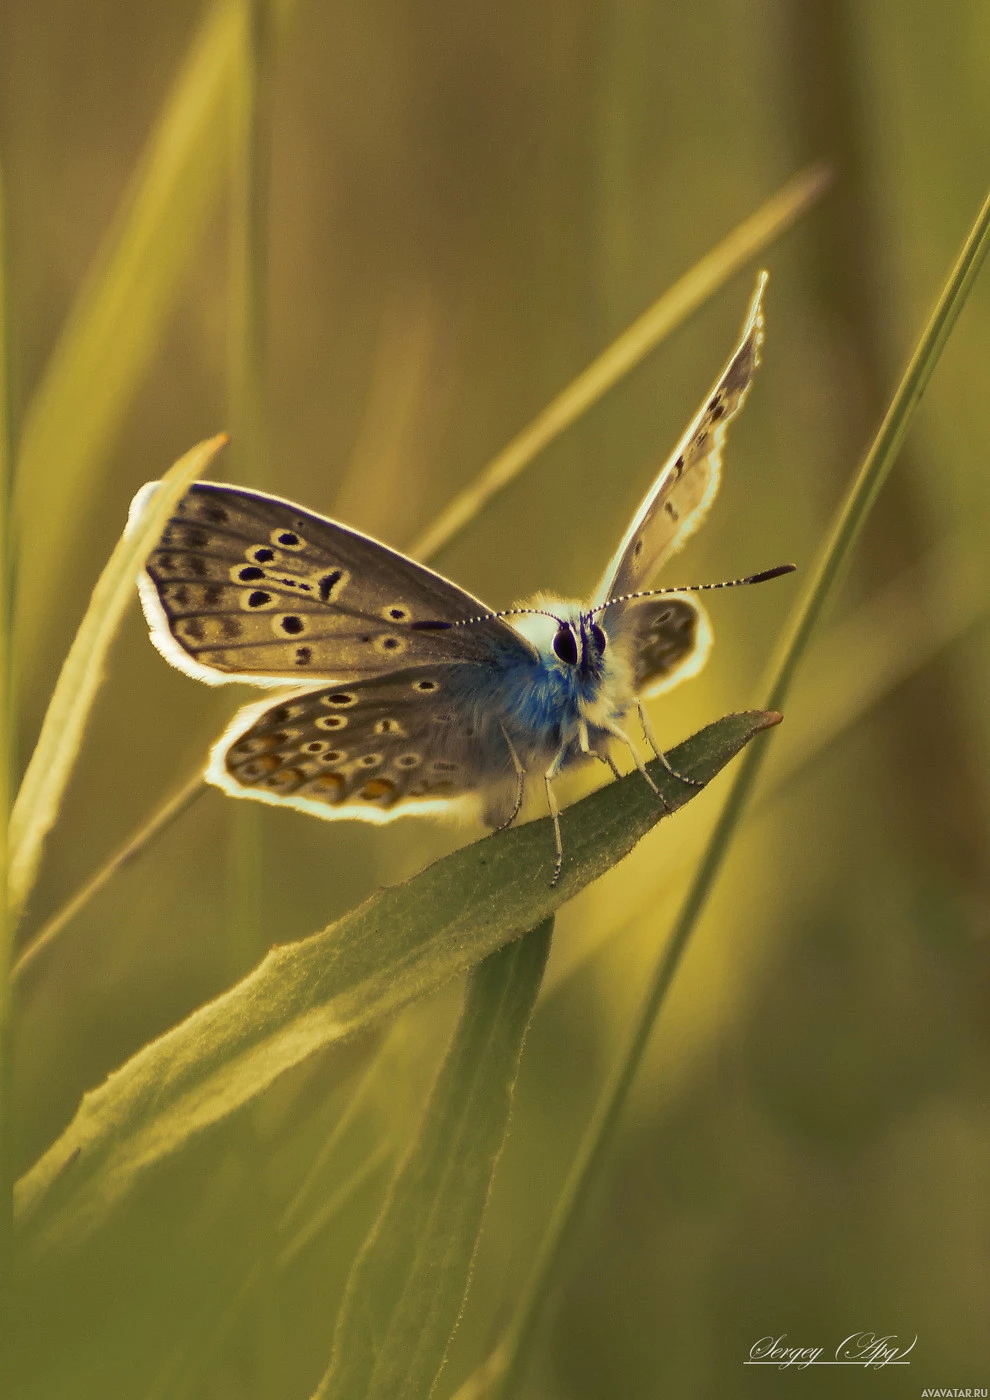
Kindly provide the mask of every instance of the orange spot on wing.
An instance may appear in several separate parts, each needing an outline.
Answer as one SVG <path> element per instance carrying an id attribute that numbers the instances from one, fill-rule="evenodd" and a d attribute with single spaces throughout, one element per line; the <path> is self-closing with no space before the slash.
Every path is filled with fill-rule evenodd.
<path id="1" fill-rule="evenodd" d="M 378 778 L 367 781 L 360 790 L 360 796 L 367 800 L 375 800 L 387 796 L 395 791 L 395 784 L 387 779 Z"/>

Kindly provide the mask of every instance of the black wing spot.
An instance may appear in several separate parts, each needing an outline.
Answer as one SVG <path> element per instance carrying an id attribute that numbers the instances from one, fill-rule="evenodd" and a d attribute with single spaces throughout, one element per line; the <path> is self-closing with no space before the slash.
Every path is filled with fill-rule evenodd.
<path id="1" fill-rule="evenodd" d="M 283 631 L 291 635 L 297 635 L 304 630 L 305 625 L 301 617 L 294 615 L 284 615 L 279 620 L 279 624 Z"/>
<path id="2" fill-rule="evenodd" d="M 272 602 L 272 595 L 264 590 L 254 590 L 247 596 L 246 603 L 249 608 L 256 609 L 266 606 Z"/>
<path id="3" fill-rule="evenodd" d="M 413 683 L 413 688 L 422 692 L 430 692 L 435 691 L 439 688 L 438 684 L 435 680 L 427 679 L 421 679 Z"/>
<path id="4" fill-rule="evenodd" d="M 421 761 L 420 755 L 411 752 L 400 755 L 395 761 L 395 766 L 405 769 L 410 769 L 419 765 Z"/>
<path id="5" fill-rule="evenodd" d="M 284 530 L 279 531 L 273 531 L 271 537 L 274 543 L 288 549 L 297 550 L 305 547 L 305 542 L 299 535 L 292 531 Z"/>
<path id="6" fill-rule="evenodd" d="M 324 703 L 337 707 L 342 707 L 349 706 L 355 703 L 357 698 L 353 693 L 347 692 L 340 691 L 330 693 L 323 697 Z"/>
<path id="7" fill-rule="evenodd" d="M 312 657 L 312 649 L 307 646 L 303 646 L 296 649 L 296 665 L 303 666 L 310 664 Z"/>
<path id="8" fill-rule="evenodd" d="M 683 454 L 678 456 L 675 462 L 674 467 L 676 475 L 674 479 L 678 479 L 683 472 L 685 463 Z"/>
<path id="9" fill-rule="evenodd" d="M 246 582 L 252 582 L 261 580 L 265 577 L 264 570 L 255 566 L 247 566 L 239 570 L 238 575 L 239 580 Z"/>
<path id="10" fill-rule="evenodd" d="M 675 522 L 679 520 L 679 514 L 669 500 L 664 502 L 664 510 L 668 517 Z"/>
<path id="11" fill-rule="evenodd" d="M 179 607 L 183 607 L 187 606 L 189 599 L 188 588 L 183 584 L 169 588 L 165 594 L 168 600 Z"/>
<path id="12" fill-rule="evenodd" d="M 402 643 L 398 638 L 391 636 L 386 636 L 381 643 L 382 650 L 393 651 L 401 648 Z"/>
<path id="13" fill-rule="evenodd" d="M 644 547 L 644 539 L 641 537 L 636 540 L 633 551 L 634 558 L 638 558 L 642 554 Z"/>
<path id="14" fill-rule="evenodd" d="M 404 621 L 408 619 L 409 615 L 408 610 L 400 606 L 394 606 L 384 610 L 385 614 L 389 619 L 397 621 Z"/>
<path id="15" fill-rule="evenodd" d="M 262 546 L 248 551 L 249 557 L 258 563 L 267 563 L 273 561 L 275 557 L 274 550 L 266 546 Z"/>
<path id="16" fill-rule="evenodd" d="M 339 569 L 335 569 L 324 576 L 319 583 L 319 592 L 321 601 L 325 603 L 329 602 L 334 590 L 343 577 L 343 571 Z"/>
<path id="17" fill-rule="evenodd" d="M 346 718 L 341 715 L 327 715 L 318 717 L 315 721 L 316 726 L 325 730 L 335 730 L 340 729 L 346 726 L 347 722 Z"/>
<path id="18" fill-rule="evenodd" d="M 184 635 L 196 641 L 201 641 L 204 637 L 204 629 L 202 621 L 197 618 L 189 618 L 182 625 L 182 630 Z"/>
<path id="19" fill-rule="evenodd" d="M 202 517 L 214 523 L 221 524 L 227 523 L 229 519 L 227 511 L 219 505 L 205 506 L 200 513 Z"/>

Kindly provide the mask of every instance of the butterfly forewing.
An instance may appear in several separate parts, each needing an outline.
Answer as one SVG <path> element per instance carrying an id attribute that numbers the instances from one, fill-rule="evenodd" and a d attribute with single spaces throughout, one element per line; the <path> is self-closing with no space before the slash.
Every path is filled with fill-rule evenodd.
<path id="1" fill-rule="evenodd" d="M 488 612 L 484 604 L 441 576 L 376 541 L 287 501 L 223 484 L 195 483 L 180 501 L 147 565 L 140 592 L 155 643 L 171 663 L 209 683 L 248 679 L 261 684 L 285 684 L 287 680 L 352 679 L 425 662 L 482 661 L 532 654 L 527 644 L 505 623 L 495 618 L 460 629 L 418 631 L 411 625 L 420 621 L 456 622 Z"/>
<path id="2" fill-rule="evenodd" d="M 757 366 L 763 337 L 762 298 L 768 275 L 761 273 L 745 325 L 741 341 L 641 505 L 596 591 L 595 604 L 648 587 L 663 560 L 680 547 L 703 519 L 718 488 L 721 452 L 728 424 L 741 409 Z M 606 621 L 615 621 L 612 609 L 605 612 Z"/>
<path id="3" fill-rule="evenodd" d="M 399 814 L 434 814 L 480 806 L 485 790 L 509 777 L 513 765 L 505 743 L 492 734 L 466 696 L 485 682 L 479 667 L 454 664 L 404 670 L 370 680 L 287 694 L 274 704 L 252 705 L 241 711 L 213 750 L 207 777 L 230 793 L 297 808 L 328 819 L 355 818 L 381 822 Z"/>

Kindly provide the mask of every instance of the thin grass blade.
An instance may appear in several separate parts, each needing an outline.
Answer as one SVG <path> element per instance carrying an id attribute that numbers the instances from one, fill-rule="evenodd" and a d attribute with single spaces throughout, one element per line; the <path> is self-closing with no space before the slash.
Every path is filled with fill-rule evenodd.
<path id="1" fill-rule="evenodd" d="M 11 375 L 5 184 L 0 170 L 0 1389 L 4 1389 L 2 1357 L 10 1354 L 3 1318 L 10 1316 L 12 1221 L 12 1108 L 13 1104 L 10 1021 L 10 971 L 15 925 L 8 906 L 10 820 L 16 724 L 11 626 L 13 587 L 13 536 L 10 505 L 14 455 L 14 420 Z"/>
<path id="2" fill-rule="evenodd" d="M 95 587 L 90 603 L 62 668 L 11 814 L 8 907 L 16 919 L 33 885 L 46 836 L 55 822 L 96 694 L 102 682 L 105 660 L 126 609 L 135 597 L 135 580 L 174 506 L 191 481 L 203 475 L 228 439 L 223 433 L 192 448 L 165 474 L 143 517 L 121 537 Z"/>

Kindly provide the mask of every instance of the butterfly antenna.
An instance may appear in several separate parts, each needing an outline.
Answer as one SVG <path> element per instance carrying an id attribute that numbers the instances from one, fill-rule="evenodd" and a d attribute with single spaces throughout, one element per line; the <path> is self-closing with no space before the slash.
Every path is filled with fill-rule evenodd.
<path id="1" fill-rule="evenodd" d="M 793 564 L 783 564 L 746 577 L 724 581 L 634 592 L 609 598 L 603 603 L 590 610 L 587 616 L 591 616 L 615 604 L 643 598 L 697 591 L 709 591 L 765 582 L 794 571 L 797 566 Z"/>
<path id="2" fill-rule="evenodd" d="M 488 612 L 473 617 L 451 621 L 437 619 L 415 621 L 410 624 L 410 630 L 421 630 L 425 631 L 444 630 L 476 624 L 490 620 L 526 614 L 536 614 L 550 617 L 561 628 L 569 625 L 557 616 L 543 609 L 529 608 L 514 608 L 505 610 Z"/>

